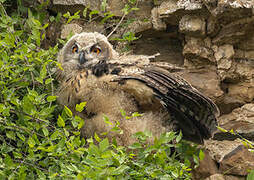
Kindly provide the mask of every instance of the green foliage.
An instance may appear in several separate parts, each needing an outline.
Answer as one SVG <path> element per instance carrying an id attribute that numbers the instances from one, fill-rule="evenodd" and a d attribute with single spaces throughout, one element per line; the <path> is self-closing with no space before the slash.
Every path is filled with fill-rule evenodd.
<path id="1" fill-rule="evenodd" d="M 251 170 L 247 177 L 247 180 L 253 180 L 254 178 L 254 170 Z"/>
<path id="2" fill-rule="evenodd" d="M 85 124 L 83 119 L 73 114 L 71 110 L 65 106 L 62 111 L 55 102 L 57 97 L 55 96 L 56 84 L 54 77 L 54 70 L 60 66 L 56 61 L 56 55 L 58 51 L 57 45 L 46 50 L 40 47 L 45 37 L 45 29 L 49 26 L 45 21 L 43 7 L 37 6 L 32 9 L 23 6 L 19 0 L 19 9 L 11 14 L 6 13 L 2 0 L 0 6 L 0 85 L 0 179 L 191 179 L 190 170 L 190 158 L 196 154 L 196 161 L 203 156 L 201 152 L 196 152 L 196 148 L 181 141 L 182 135 L 171 132 L 162 135 L 150 143 L 152 135 L 148 132 L 139 132 L 133 136 L 138 140 L 129 147 L 118 146 L 115 138 L 111 142 L 102 135 L 95 134 L 94 138 L 86 139 L 81 137 L 80 130 Z M 73 15 L 67 13 L 62 16 L 67 19 L 67 23 L 74 19 L 79 18 L 79 11 Z M 82 112 L 87 102 L 83 102 L 76 105 L 76 111 Z M 131 117 L 122 112 L 125 119 L 136 118 L 143 115 L 134 112 Z M 119 127 L 119 123 L 115 123 L 112 129 L 115 133 L 123 132 Z M 49 22 L 60 21 L 61 13 L 54 17 L 49 18 Z M 105 123 L 112 125 L 109 119 L 105 116 Z"/>
<path id="3" fill-rule="evenodd" d="M 181 158 L 182 162 L 181 162 L 176 158 L 177 154 L 176 151 L 181 148 L 181 144 L 171 144 L 172 140 L 178 137 L 175 133 L 171 132 L 164 134 L 158 139 L 155 140 L 153 145 L 149 145 L 146 140 L 151 137 L 151 134 L 147 132 L 144 133 L 140 132 L 133 135 L 139 140 L 129 147 L 129 151 L 127 151 L 125 147 L 118 146 L 115 144 L 110 145 L 108 139 L 99 140 L 96 146 L 92 141 L 86 151 L 86 158 L 81 161 L 83 164 L 84 169 L 76 176 L 80 179 L 85 179 L 83 178 L 92 179 L 150 179 L 190 179 L 190 168 L 187 164 L 189 163 L 188 159 L 184 164 L 184 159 Z M 170 150 L 176 148 L 174 153 Z"/>
<path id="4" fill-rule="evenodd" d="M 78 12 L 74 13 L 74 15 L 71 15 L 70 12 L 68 12 L 64 14 L 63 13 L 63 18 L 64 16 L 67 20 L 66 24 L 70 23 L 73 19 L 79 19 L 80 17 L 79 12 L 80 14 L 80 11 L 76 11 Z"/>

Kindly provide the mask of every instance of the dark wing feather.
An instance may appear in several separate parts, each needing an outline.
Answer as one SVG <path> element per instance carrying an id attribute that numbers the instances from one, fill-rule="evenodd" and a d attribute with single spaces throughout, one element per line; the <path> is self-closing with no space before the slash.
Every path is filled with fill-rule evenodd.
<path id="1" fill-rule="evenodd" d="M 176 124 L 181 129 L 183 133 L 185 138 L 193 141 L 199 143 L 203 143 L 203 139 L 207 139 L 211 137 L 213 133 L 216 129 L 217 123 L 216 117 L 218 113 L 218 109 L 216 105 L 208 98 L 203 95 L 199 92 L 183 79 L 160 68 L 152 67 L 146 67 L 143 73 L 139 74 L 130 74 L 119 77 L 123 80 L 134 79 L 140 81 L 144 83 L 149 87 L 153 89 L 155 96 L 160 99 L 160 100 L 163 105 L 169 112 L 173 117 Z"/>

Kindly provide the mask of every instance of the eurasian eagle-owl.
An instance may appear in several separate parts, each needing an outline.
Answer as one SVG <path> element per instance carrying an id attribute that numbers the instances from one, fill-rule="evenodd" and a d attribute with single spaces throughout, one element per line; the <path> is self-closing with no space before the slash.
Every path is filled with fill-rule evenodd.
<path id="1" fill-rule="evenodd" d="M 171 64 L 151 62 L 149 56 L 137 56 L 133 55 L 123 56 L 119 56 L 105 36 L 96 32 L 94 33 L 83 33 L 74 35 L 66 44 L 60 52 L 57 60 L 62 64 L 63 70 L 58 70 L 58 79 L 61 83 L 58 93 L 58 100 L 60 104 L 67 106 L 74 111 L 76 104 L 87 101 L 86 110 L 78 114 L 85 120 L 85 124 L 81 131 L 84 136 L 89 137 L 93 136 L 95 132 L 98 134 L 109 132 L 112 127 L 103 121 L 105 115 L 114 123 L 119 120 L 123 134 L 114 133 L 112 132 L 107 135 L 110 138 L 115 137 L 120 144 L 127 145 L 133 142 L 132 134 L 140 131 L 149 130 L 154 136 L 158 136 L 162 133 L 172 130 L 177 131 L 181 130 L 184 138 L 199 143 L 203 143 L 203 140 L 210 138 L 216 129 L 217 123 L 216 117 L 219 113 L 217 106 L 208 98 L 203 95 L 182 78 L 168 71 L 167 68 Z M 142 117 L 135 117 L 127 119 L 122 116 L 121 110 L 125 111 L 127 115 L 137 112 L 142 113 Z"/>

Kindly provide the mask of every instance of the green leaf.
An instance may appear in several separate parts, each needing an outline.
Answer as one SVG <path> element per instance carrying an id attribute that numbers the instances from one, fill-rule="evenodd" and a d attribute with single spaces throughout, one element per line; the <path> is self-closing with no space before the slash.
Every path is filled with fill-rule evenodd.
<path id="1" fill-rule="evenodd" d="M 57 124 L 59 127 L 65 127 L 65 123 L 63 119 L 60 115 L 58 115 Z"/>
<path id="2" fill-rule="evenodd" d="M 29 137 L 29 138 L 27 142 L 29 146 L 29 147 L 33 148 L 36 144 L 35 140 L 30 136 Z"/>
<path id="3" fill-rule="evenodd" d="M 101 140 L 99 136 L 98 136 L 96 132 L 94 133 L 94 137 L 97 142 L 100 142 Z"/>
<path id="4" fill-rule="evenodd" d="M 99 156 L 100 154 L 99 150 L 97 146 L 93 144 L 90 144 L 88 149 L 88 153 L 91 155 L 94 155 Z"/>
<path id="5" fill-rule="evenodd" d="M 64 106 L 64 111 L 67 115 L 68 117 L 72 117 L 73 115 L 72 111 L 66 106 Z"/>
<path id="6" fill-rule="evenodd" d="M 56 100 L 57 96 L 48 96 L 47 99 L 48 102 L 52 102 Z"/>
<path id="7" fill-rule="evenodd" d="M 126 116 L 126 112 L 122 109 L 120 111 L 122 116 L 125 117 Z"/>
<path id="8" fill-rule="evenodd" d="M 111 123 L 109 119 L 105 114 L 103 117 L 105 123 L 106 123 L 111 126 L 113 126 L 113 125 L 112 121 Z"/>
<path id="9" fill-rule="evenodd" d="M 132 11 L 136 11 L 140 9 L 138 8 L 134 7 L 130 9 Z"/>
<path id="10" fill-rule="evenodd" d="M 85 106 L 86 106 L 87 102 L 81 102 L 80 104 L 76 104 L 76 109 L 75 107 L 76 111 L 81 112 L 83 111 Z"/>
<path id="11" fill-rule="evenodd" d="M 50 16 L 49 18 L 50 22 L 52 22 L 56 19 L 55 18 L 54 16 Z"/>
<path id="12" fill-rule="evenodd" d="M 134 112 L 133 114 L 132 112 L 132 117 L 140 117 L 144 114 L 137 113 L 139 112 Z"/>
<path id="13" fill-rule="evenodd" d="M 115 16 L 114 14 L 110 13 L 106 13 L 104 14 L 105 16 L 101 21 L 102 25 L 103 24 L 109 19 Z"/>
<path id="14" fill-rule="evenodd" d="M 235 135 L 235 133 L 233 129 L 232 129 L 228 132 L 230 133 L 234 135 Z"/>
<path id="15" fill-rule="evenodd" d="M 26 139 L 24 135 L 18 132 L 17 131 L 17 135 L 22 141 L 26 141 L 24 140 Z"/>
<path id="16" fill-rule="evenodd" d="M 35 107 L 28 97 L 29 96 L 25 96 L 22 101 L 22 107 L 24 112 L 28 114 L 31 114 L 33 110 L 34 111 L 35 111 Z"/>
<path id="17" fill-rule="evenodd" d="M 205 155 L 203 151 L 201 149 L 199 152 L 199 159 L 202 161 L 204 159 Z"/>
<path id="18" fill-rule="evenodd" d="M 113 169 L 112 175 L 119 175 L 124 174 L 129 168 L 130 170 L 130 167 L 126 165 L 120 165 L 119 167 L 114 170 Z"/>
<path id="19" fill-rule="evenodd" d="M 46 180 L 46 176 L 41 170 L 37 169 L 36 168 L 36 172 L 38 176 L 38 179 L 42 180 Z"/>
<path id="20" fill-rule="evenodd" d="M 109 145 L 109 142 L 107 138 L 103 139 L 99 144 L 99 148 L 101 152 L 106 151 L 104 150 L 108 149 Z"/>
<path id="21" fill-rule="evenodd" d="M 178 144 L 181 140 L 182 138 L 182 134 L 181 130 L 179 134 L 176 138 L 176 141 Z"/>
<path id="22" fill-rule="evenodd" d="M 218 126 L 216 127 L 221 131 L 227 133 L 225 132 L 229 132 L 227 130 Z"/>
<path id="23" fill-rule="evenodd" d="M 136 142 L 131 145 L 127 147 L 129 148 L 132 149 L 137 149 L 142 148 L 142 145 L 139 143 Z"/>
<path id="24" fill-rule="evenodd" d="M 98 10 L 94 10 L 90 12 L 89 15 L 90 20 L 91 20 L 93 15 L 99 14 L 99 11 Z"/>
<path id="25" fill-rule="evenodd" d="M 4 158 L 4 162 L 8 167 L 9 168 L 13 166 L 14 166 L 14 165 L 13 161 L 9 155 L 6 155 L 5 160 Z"/>
<path id="26" fill-rule="evenodd" d="M 55 140 L 61 135 L 59 131 L 57 129 L 50 137 L 51 140 Z"/>
<path id="27" fill-rule="evenodd" d="M 6 108 L 4 104 L 0 104 L 0 113 L 3 112 L 4 109 Z"/>
<path id="28" fill-rule="evenodd" d="M 86 7 L 85 9 L 84 7 L 83 13 L 83 17 L 86 18 L 87 14 L 88 7 Z"/>
<path id="29" fill-rule="evenodd" d="M 78 129 L 80 129 L 84 126 L 85 122 L 82 118 L 79 117 L 79 120 Z M 77 115 L 75 118 L 76 120 Z"/>
<path id="30" fill-rule="evenodd" d="M 70 12 L 66 12 L 68 13 L 63 14 L 63 17 L 68 18 L 70 17 Z"/>
<path id="31" fill-rule="evenodd" d="M 195 166 L 199 166 L 199 159 L 194 153 L 193 157 L 194 163 L 197 165 Z"/>
<path id="32" fill-rule="evenodd" d="M 40 72 L 40 78 L 43 79 L 46 77 L 47 73 L 46 65 L 45 63 L 42 67 L 41 71 Z"/>
<path id="33" fill-rule="evenodd" d="M 247 148 L 249 148 L 249 146 L 247 142 L 243 141 L 241 141 L 243 145 Z"/>
<path id="34" fill-rule="evenodd" d="M 175 180 L 176 179 L 179 177 L 179 176 L 177 172 L 177 170 L 171 172 Z"/>
<path id="35" fill-rule="evenodd" d="M 49 132 L 47 128 L 46 127 L 42 127 L 43 134 L 47 137 L 49 134 Z"/>
<path id="36" fill-rule="evenodd" d="M 54 79 L 50 78 L 49 78 L 45 80 L 45 83 L 46 85 L 51 83 Z"/>
<path id="37" fill-rule="evenodd" d="M 58 12 L 56 17 L 55 18 L 56 22 L 59 22 L 61 18 L 62 15 L 61 12 Z"/>
<path id="38" fill-rule="evenodd" d="M 7 137 L 13 140 L 16 140 L 16 136 L 15 132 L 11 131 L 7 131 L 6 134 Z"/>

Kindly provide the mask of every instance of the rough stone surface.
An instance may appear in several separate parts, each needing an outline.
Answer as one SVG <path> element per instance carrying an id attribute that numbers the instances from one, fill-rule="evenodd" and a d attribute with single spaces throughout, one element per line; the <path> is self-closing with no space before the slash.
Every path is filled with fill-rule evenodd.
<path id="1" fill-rule="evenodd" d="M 194 169 L 192 173 L 193 175 L 193 179 L 197 179 L 197 180 L 206 178 L 210 176 L 219 172 L 218 169 L 218 168 L 214 160 L 210 157 L 208 152 L 206 151 L 204 151 L 205 155 L 203 160 L 199 162 L 201 163 L 200 164 L 198 168 Z"/>
<path id="2" fill-rule="evenodd" d="M 224 157 L 224 156 L 228 154 L 239 146 L 243 144 L 242 143 L 239 139 L 237 139 L 233 141 L 229 140 L 220 141 L 214 140 L 209 140 L 205 141 L 205 146 L 209 153 L 212 158 L 218 162 L 222 162 L 221 161 Z"/>
<path id="3" fill-rule="evenodd" d="M 254 50 L 244 50 L 236 49 L 234 58 L 239 59 L 250 59 L 252 61 L 252 65 L 254 65 Z M 250 47 L 246 47 L 246 49 L 248 48 L 252 48 Z"/>
<path id="4" fill-rule="evenodd" d="M 142 33 L 142 35 L 138 41 L 133 42 L 133 53 L 136 54 L 142 54 L 153 55 L 157 53 L 161 54 L 154 59 L 157 61 L 165 61 L 173 64 L 182 65 L 184 59 L 182 53 L 182 45 L 180 40 L 171 36 L 175 36 L 172 34 L 161 31 L 149 30 L 151 31 L 146 31 Z"/>
<path id="5" fill-rule="evenodd" d="M 66 6 L 73 5 L 78 5 L 91 6 L 89 7 L 94 8 L 98 9 L 100 4 L 100 0 L 53 0 L 52 3 L 53 1 L 53 5 L 68 5 Z"/>
<path id="6" fill-rule="evenodd" d="M 236 46 L 238 49 L 245 50 L 254 50 L 254 32 L 250 32 L 249 36 L 243 41 L 239 42 L 239 44 L 236 44 Z"/>
<path id="7" fill-rule="evenodd" d="M 152 24 L 151 21 L 148 21 L 138 20 L 134 22 L 128 26 L 127 31 L 132 31 L 130 32 L 138 33 L 143 32 L 152 28 Z"/>
<path id="8" fill-rule="evenodd" d="M 219 69 L 218 67 L 218 74 L 220 77 L 222 82 L 223 81 L 224 81 L 228 83 L 232 83 L 237 84 L 235 83 L 246 82 L 251 88 L 253 85 L 253 80 L 252 80 L 254 76 L 254 61 L 250 59 L 251 60 L 245 59 L 238 59 L 232 58 L 234 59 L 226 59 L 228 60 L 223 59 L 219 60 L 218 65 L 221 63 L 221 66 L 224 67 L 229 67 L 229 65 L 225 64 L 223 64 L 223 61 L 226 61 L 227 63 L 231 63 L 230 68 L 223 69 L 221 68 Z M 239 86 L 242 86 L 240 83 Z"/>
<path id="9" fill-rule="evenodd" d="M 70 33 L 74 34 L 83 32 L 82 31 L 82 27 L 80 25 L 72 23 L 73 24 L 69 24 L 63 25 L 61 33 L 61 37 L 62 39 L 66 39 L 70 34 Z"/>
<path id="10" fill-rule="evenodd" d="M 224 176 L 221 174 L 216 174 L 212 175 L 209 177 L 204 180 L 225 180 Z"/>
<path id="11" fill-rule="evenodd" d="M 70 33 L 72 32 L 72 34 L 84 32 L 98 32 L 103 33 L 104 31 L 104 26 L 101 24 L 94 22 L 90 23 L 86 23 L 82 25 L 75 23 L 67 24 L 63 25 L 61 33 L 61 38 L 63 39 L 67 38 Z"/>
<path id="12" fill-rule="evenodd" d="M 205 21 L 202 17 L 186 15 L 184 16 L 183 16 L 179 23 L 179 31 L 187 35 L 198 36 L 204 36 L 206 32 L 206 25 Z"/>
<path id="13" fill-rule="evenodd" d="M 165 24 L 167 23 L 163 22 L 163 20 L 159 18 L 158 8 L 156 7 L 152 9 L 151 14 L 152 24 L 154 29 L 157 30 L 165 30 L 167 25 Z"/>
<path id="14" fill-rule="evenodd" d="M 232 151 L 224 156 L 222 160 L 220 162 L 220 170 L 221 172 L 225 172 L 227 174 L 241 175 L 244 176 L 248 174 L 248 170 L 253 169 L 254 165 L 254 156 L 253 152 L 250 152 L 247 148 L 242 145 L 240 145 Z"/>
<path id="15" fill-rule="evenodd" d="M 223 115 L 219 118 L 219 123 L 220 127 L 225 128 L 223 129 L 229 130 L 233 129 L 234 132 L 239 134 L 244 137 L 251 140 L 254 140 L 254 104 L 250 103 L 251 104 L 246 104 L 240 108 L 237 108 L 232 111 L 232 113 Z M 221 136 L 223 136 L 223 133 L 221 133 Z"/>
<path id="16" fill-rule="evenodd" d="M 251 10 L 253 7 L 253 2 L 244 0 L 217 0 L 219 1 L 213 0 L 204 0 L 203 2 L 209 11 L 214 17 L 218 17 L 218 19 L 222 22 L 220 23 L 225 23 L 225 24 L 230 22 L 230 19 L 234 19 L 236 20 L 247 16 L 251 16 Z"/>
<path id="17" fill-rule="evenodd" d="M 254 81 L 250 81 L 252 82 L 243 82 L 235 84 L 230 84 L 228 87 L 228 96 L 234 97 L 240 101 L 244 103 L 247 103 L 252 101 L 254 97 Z"/>
<path id="18" fill-rule="evenodd" d="M 124 7 L 124 2 L 121 0 L 108 0 L 107 3 L 108 1 L 107 7 L 107 11 L 109 11 L 115 15 L 116 16 L 122 16 L 123 14 L 122 10 Z"/>
<path id="19" fill-rule="evenodd" d="M 243 176 L 240 176 L 228 175 L 224 175 L 225 180 L 245 180 L 247 179 Z"/>
<path id="20" fill-rule="evenodd" d="M 242 176 L 238 176 L 228 175 L 219 174 L 216 174 L 212 175 L 204 180 L 245 180 L 246 178 Z M 199 180 L 201 179 L 196 179 Z"/>
<path id="21" fill-rule="evenodd" d="M 86 0 L 53 0 L 53 4 L 69 5 L 83 4 L 87 4 L 89 2 Z"/>
<path id="22" fill-rule="evenodd" d="M 201 9 L 202 7 L 202 5 L 201 0 L 194 0 L 196 1 L 188 0 L 182 0 L 176 1 L 178 0 L 174 0 L 170 1 L 166 1 L 162 2 L 159 8 L 159 14 L 162 16 L 168 15 L 172 14 L 178 10 L 182 9 L 187 10 L 192 10 Z"/>
<path id="23" fill-rule="evenodd" d="M 52 0 L 53 10 L 59 12 L 64 12 L 64 13 L 68 11 L 72 13 L 74 13 L 78 11 L 78 10 L 82 11 L 85 7 L 90 7 L 88 8 L 92 10 L 96 10 L 100 9 L 100 7 L 101 1 L 99 0 Z"/>
<path id="24" fill-rule="evenodd" d="M 187 59 L 193 59 L 197 58 L 202 60 L 204 59 L 213 62 L 215 62 L 215 59 L 213 55 L 213 51 L 211 48 L 210 40 L 209 38 L 205 39 L 193 37 L 187 36 L 186 35 L 185 40 L 188 42 L 184 45 L 183 54 Z M 203 63 L 204 65 L 207 63 Z"/>
<path id="25" fill-rule="evenodd" d="M 179 74 L 183 77 L 189 82 L 196 88 L 204 94 L 208 96 L 212 99 L 216 101 L 217 99 L 223 95 L 223 92 L 220 87 L 220 82 L 215 70 L 214 71 L 210 70 L 206 70 L 202 69 L 203 70 L 187 70 Z"/>
<path id="26" fill-rule="evenodd" d="M 145 0 L 143 1 L 139 1 L 138 6 L 139 10 L 138 11 L 134 11 L 135 15 L 135 17 L 137 17 L 139 19 L 150 18 L 151 16 L 151 11 L 153 8 L 153 1 L 149 0 Z"/>
<path id="27" fill-rule="evenodd" d="M 206 21 L 207 21 L 206 26 L 207 35 L 211 36 L 212 37 L 216 35 L 219 31 L 220 30 L 219 25 L 216 18 L 212 16 L 208 17 Z"/>
<path id="28" fill-rule="evenodd" d="M 214 44 L 224 44 L 226 43 L 231 44 L 235 44 L 244 39 L 248 33 L 252 32 L 254 29 L 254 17 L 252 17 L 250 18 L 240 19 L 240 20 L 232 22 L 233 23 L 228 24 L 221 28 L 220 32 L 216 35 L 216 37 L 212 40 Z"/>
<path id="29" fill-rule="evenodd" d="M 233 57 L 234 53 L 234 49 L 232 45 L 230 44 L 226 44 L 218 47 L 217 46 L 213 46 L 213 49 L 215 53 L 214 54 L 216 60 L 219 61 L 221 59 L 229 59 Z"/>

